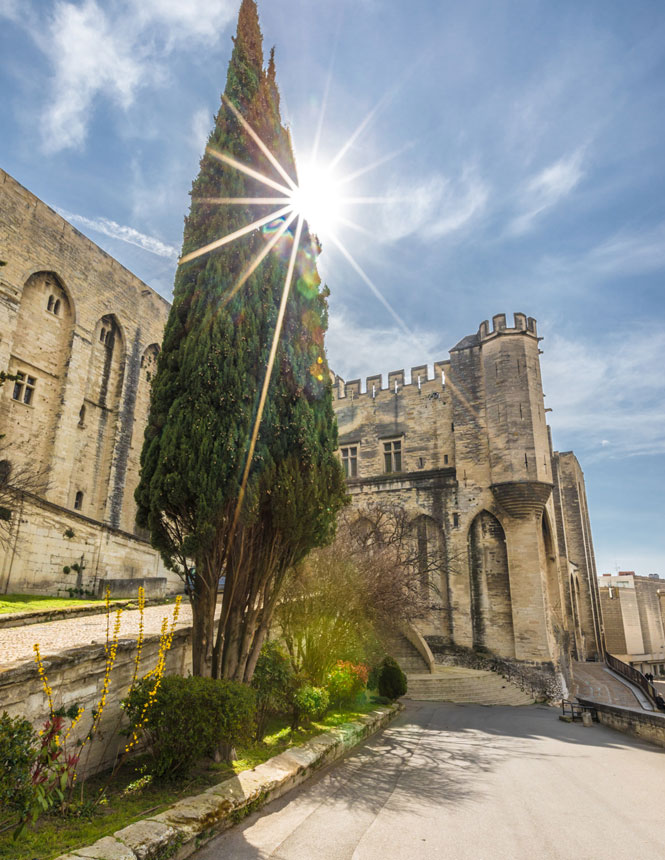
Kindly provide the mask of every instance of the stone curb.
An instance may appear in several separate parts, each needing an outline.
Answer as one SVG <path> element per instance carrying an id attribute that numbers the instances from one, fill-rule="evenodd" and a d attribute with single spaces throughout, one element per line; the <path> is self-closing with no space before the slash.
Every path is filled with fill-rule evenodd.
<path id="1" fill-rule="evenodd" d="M 185 860 L 214 836 L 236 823 L 269 801 L 278 798 L 306 780 L 315 770 L 342 757 L 354 746 L 375 732 L 385 727 L 404 707 L 400 702 L 389 706 L 379 707 L 370 713 L 314 738 L 301 746 L 292 748 L 249 770 L 207 789 L 204 793 L 183 799 L 163 812 L 125 827 L 91 845 L 60 856 L 55 860 L 166 860 Z"/>
<path id="2" fill-rule="evenodd" d="M 102 602 L 97 604 L 86 604 L 51 610 L 9 613 L 0 614 L 0 629 L 5 629 L 47 622 L 66 620 L 70 618 L 101 614 L 105 614 L 105 604 Z M 120 599 L 109 602 L 113 610 L 120 608 L 127 609 L 137 609 L 138 607 L 136 599 Z M 145 607 L 157 605 L 171 605 L 176 597 L 172 599 L 146 599 Z"/>

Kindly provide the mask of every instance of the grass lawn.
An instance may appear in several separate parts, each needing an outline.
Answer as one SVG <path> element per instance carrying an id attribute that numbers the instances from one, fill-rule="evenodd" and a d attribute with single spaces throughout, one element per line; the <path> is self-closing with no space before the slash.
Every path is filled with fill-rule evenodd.
<path id="1" fill-rule="evenodd" d="M 118 774 L 107 792 L 107 803 L 98 806 L 92 817 L 63 817 L 59 815 L 46 816 L 39 821 L 34 829 L 26 831 L 19 841 L 13 842 L 11 827 L 0 834 L 0 859 L 5 860 L 50 860 L 72 849 L 80 848 L 140 819 L 160 812 L 181 798 L 199 793 L 233 775 L 252 768 L 289 748 L 303 743 L 315 736 L 374 709 L 376 704 L 358 705 L 351 710 L 330 711 L 321 721 L 312 723 L 310 727 L 293 732 L 283 721 L 272 723 L 263 742 L 238 748 L 239 759 L 230 766 L 205 760 L 182 782 L 153 785 L 148 775 L 150 760 L 146 755 L 131 759 Z M 102 774 L 88 780 L 86 787 L 86 797 L 95 798 L 108 778 Z M 9 821 L 0 822 L 0 827 L 11 825 Z"/>
<path id="2" fill-rule="evenodd" d="M 3 595 L 0 599 L 0 614 L 37 611 L 46 611 L 90 604 L 103 604 L 104 600 L 96 600 L 88 598 L 63 598 L 33 595 Z"/>

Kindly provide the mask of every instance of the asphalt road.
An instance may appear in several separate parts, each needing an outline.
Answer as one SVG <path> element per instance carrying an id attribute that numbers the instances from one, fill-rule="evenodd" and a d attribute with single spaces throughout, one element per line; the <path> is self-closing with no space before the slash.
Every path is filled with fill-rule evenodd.
<path id="1" fill-rule="evenodd" d="M 414 702 L 389 728 L 296 790 L 270 804 L 193 855 L 199 860 L 436 860 L 579 860 L 663 860 L 665 856 L 665 751 L 598 725 L 589 728 L 559 722 L 556 710 L 540 706 L 516 708 Z"/>

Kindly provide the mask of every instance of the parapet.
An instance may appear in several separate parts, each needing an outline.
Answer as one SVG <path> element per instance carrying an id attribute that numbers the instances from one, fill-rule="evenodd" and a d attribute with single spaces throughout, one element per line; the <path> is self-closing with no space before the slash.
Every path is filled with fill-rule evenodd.
<path id="1" fill-rule="evenodd" d="M 341 377 L 335 376 L 333 387 L 334 395 L 336 399 L 365 397 L 374 398 L 383 391 L 397 394 L 404 388 L 422 390 L 425 385 L 432 390 L 436 387 L 445 389 L 446 371 L 450 363 L 447 359 L 433 363 L 433 375 L 426 363 L 411 368 L 410 381 L 406 381 L 405 369 L 394 370 L 387 374 L 387 385 L 383 385 L 384 377 L 382 373 L 372 374 L 366 378 L 364 391 L 360 379 L 354 379 L 345 382 Z"/>
<path id="2" fill-rule="evenodd" d="M 467 349 L 478 346 L 483 342 L 499 335 L 508 334 L 512 335 L 522 333 L 538 338 L 537 331 L 537 321 L 532 317 L 528 317 L 523 313 L 517 312 L 513 314 L 514 322 L 514 327 L 507 327 L 506 314 L 497 314 L 492 317 L 492 329 L 487 319 L 481 323 L 477 333 L 465 337 L 452 348 L 451 352 Z"/>

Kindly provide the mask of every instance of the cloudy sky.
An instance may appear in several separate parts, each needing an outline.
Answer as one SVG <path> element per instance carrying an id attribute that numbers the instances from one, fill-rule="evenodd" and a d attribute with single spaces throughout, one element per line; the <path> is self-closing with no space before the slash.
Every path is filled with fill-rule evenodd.
<path id="1" fill-rule="evenodd" d="M 665 573 L 664 505 L 665 445 L 663 285 L 665 270 L 665 5 L 647 0 L 491 0 L 258 0 L 266 49 L 275 44 L 283 110 L 301 162 L 309 156 L 324 109 L 319 157 L 324 164 L 345 148 L 336 175 L 356 175 L 346 186 L 353 195 L 385 198 L 345 212 L 361 229 L 344 228 L 341 236 L 355 267 L 325 238 L 320 268 L 331 289 L 330 362 L 346 378 L 434 361 L 493 313 L 523 311 L 539 320 L 544 382 L 556 448 L 575 450 L 585 470 L 599 569 Z M 163 295 L 169 297 L 191 183 L 223 89 L 239 0 L 0 0 L 0 165 Z"/>

